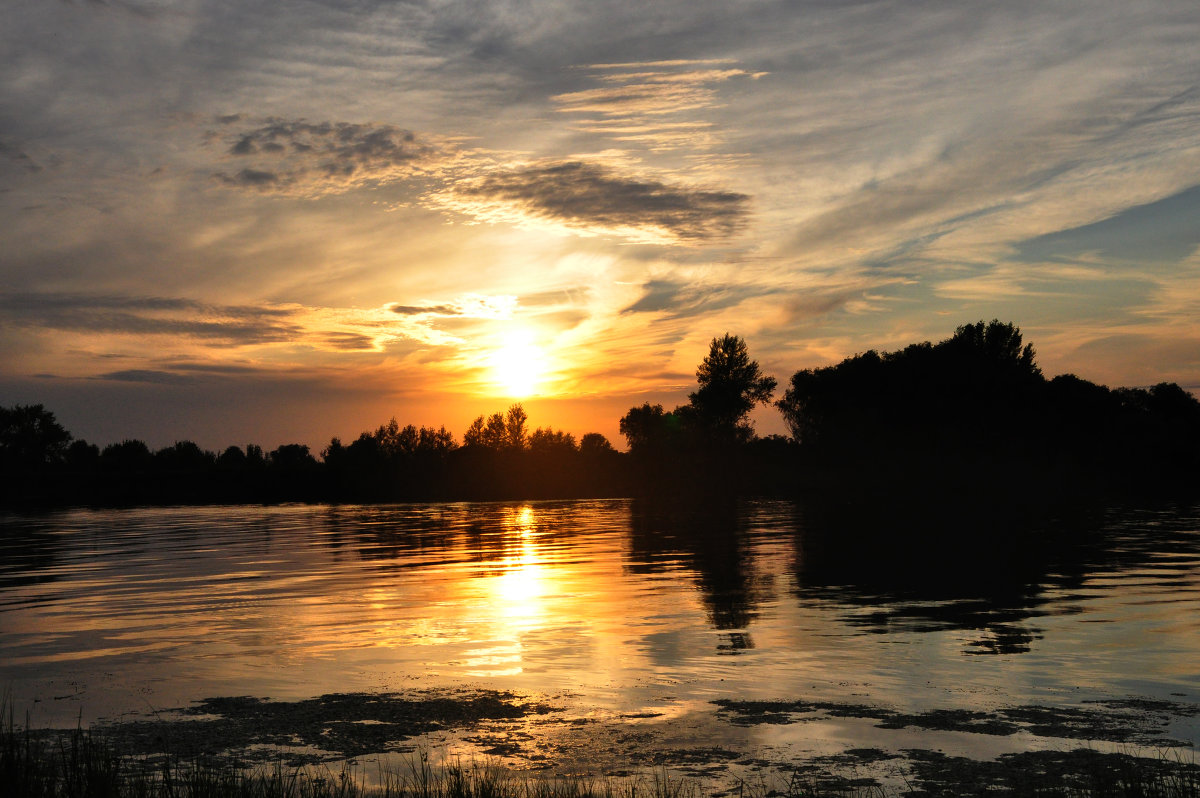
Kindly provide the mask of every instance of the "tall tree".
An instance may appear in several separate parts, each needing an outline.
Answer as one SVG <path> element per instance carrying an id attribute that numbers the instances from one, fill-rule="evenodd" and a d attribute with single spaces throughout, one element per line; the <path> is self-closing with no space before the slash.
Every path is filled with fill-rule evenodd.
<path id="1" fill-rule="evenodd" d="M 528 435 L 526 427 L 528 416 L 522 405 L 518 403 L 511 405 L 505 416 L 504 422 L 505 442 L 508 447 L 514 450 L 522 450 L 526 448 L 528 443 Z"/>
<path id="2" fill-rule="evenodd" d="M 776 387 L 776 379 L 763 374 L 758 363 L 750 359 L 745 341 L 740 337 L 726 333 L 723 337 L 712 339 L 708 354 L 697 369 L 698 390 L 688 396 L 698 422 L 709 431 L 722 435 L 735 435 L 748 438 L 751 432 L 747 417 L 755 405 L 769 403 Z"/>
<path id="3" fill-rule="evenodd" d="M 1021 330 L 1012 324 L 994 319 L 986 324 L 982 321 L 959 326 L 952 337 L 938 345 L 979 361 L 992 364 L 1007 364 L 1012 368 L 1033 376 L 1040 375 L 1041 371 L 1035 361 L 1035 351 L 1031 343 L 1023 345 Z"/>
<path id="4" fill-rule="evenodd" d="M 40 405 L 35 405 L 0 408 L 0 460 L 6 467 L 19 468 L 38 467 L 58 463 L 62 461 L 72 437 L 70 433 L 57 422 L 54 414 Z"/>

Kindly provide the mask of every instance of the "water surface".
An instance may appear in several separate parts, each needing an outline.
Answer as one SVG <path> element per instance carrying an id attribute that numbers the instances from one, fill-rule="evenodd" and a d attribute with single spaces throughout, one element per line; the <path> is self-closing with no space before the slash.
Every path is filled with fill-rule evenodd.
<path id="1" fill-rule="evenodd" d="M 935 548 L 911 544 L 912 520 L 889 529 L 886 513 L 867 534 L 783 502 L 756 502 L 716 511 L 682 512 L 625 501 L 376 506 L 300 506 L 80 510 L 0 519 L 0 683 L 35 724 L 57 725 L 150 714 L 208 697 L 243 695 L 295 700 L 334 692 L 486 687 L 545 697 L 576 716 L 602 719 L 641 718 L 661 731 L 680 718 L 708 742 L 739 736 L 744 747 L 837 751 L 841 746 L 889 744 L 871 723 L 853 719 L 735 729 L 696 721 L 714 716 L 713 700 L 796 699 L 861 703 L 910 713 L 942 708 L 991 709 L 1018 705 L 1083 706 L 1086 702 L 1134 696 L 1194 705 L 1200 695 L 1200 516 L 1195 507 L 1110 510 L 1008 526 L 965 517 Z M 1048 745 L 1045 740 L 960 735 L 953 745 L 986 753 Z M 1171 735 L 1196 740 L 1195 719 L 1171 718 Z M 941 732 L 925 731 L 923 741 L 951 745 Z"/>

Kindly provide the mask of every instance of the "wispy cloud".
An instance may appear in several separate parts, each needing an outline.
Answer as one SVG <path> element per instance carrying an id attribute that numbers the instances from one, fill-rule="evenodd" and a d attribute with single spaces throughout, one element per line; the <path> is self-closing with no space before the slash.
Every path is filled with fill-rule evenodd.
<path id="1" fill-rule="evenodd" d="M 678 60 L 595 65 L 586 68 L 598 86 L 555 95 L 552 99 L 561 113 L 579 115 L 573 124 L 578 130 L 602 134 L 622 143 L 638 143 L 656 151 L 684 148 L 701 149 L 713 146 L 718 139 L 712 121 L 695 118 L 697 112 L 722 106 L 717 85 L 735 79 L 756 79 L 766 73 L 752 73 L 732 65 L 732 61 L 722 59 L 696 60 Z"/>
<path id="2" fill-rule="evenodd" d="M 298 346 L 320 351 L 383 351 L 389 344 L 405 340 L 433 346 L 460 345 L 461 339 L 437 329 L 432 318 L 421 316 L 408 318 L 393 305 L 376 308 L 309 307 L 297 304 L 275 305 L 221 305 L 169 297 L 122 296 L 61 293 L 0 293 L 1 326 L 91 336 L 126 336 L 142 341 L 159 337 L 189 342 L 197 348 L 260 348 L 281 345 Z M 501 318 L 516 301 L 511 297 L 470 297 L 446 306 L 459 309 L 455 315 L 477 318 Z"/>
<path id="3" fill-rule="evenodd" d="M 620 173 L 612 167 L 587 161 L 571 160 L 540 162 L 486 172 L 482 176 L 462 180 L 430 198 L 433 203 L 484 222 L 504 222 L 526 226 L 557 229 L 589 235 L 611 235 L 639 242 L 694 244 L 729 238 L 742 230 L 747 220 L 749 196 L 737 192 L 713 190 Z"/>
<path id="4" fill-rule="evenodd" d="M 637 313 L 660 313 L 669 318 L 680 318 L 701 315 L 737 306 L 751 298 L 779 293 L 779 288 L 750 285 L 708 285 L 691 282 L 679 282 L 671 280 L 650 280 L 643 287 L 644 295 L 635 302 L 622 310 L 622 314 Z"/>

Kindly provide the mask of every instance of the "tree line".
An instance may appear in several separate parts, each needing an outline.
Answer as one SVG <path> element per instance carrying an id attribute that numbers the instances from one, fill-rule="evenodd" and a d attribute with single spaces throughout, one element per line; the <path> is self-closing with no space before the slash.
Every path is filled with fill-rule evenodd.
<path id="1" fill-rule="evenodd" d="M 763 373 L 741 337 L 729 334 L 714 339 L 696 372 L 697 389 L 673 410 L 647 403 L 630 408 L 618 424 L 629 451 L 619 453 L 603 435 L 591 432 L 581 437 L 547 427 L 533 429 L 521 404 L 473 420 L 460 440 L 444 427 L 402 426 L 394 419 L 346 444 L 336 437 L 316 455 L 304 444 L 287 444 L 268 451 L 254 444 L 211 452 L 188 440 L 154 451 L 137 439 L 101 447 L 73 437 L 43 405 L 0 407 L 0 471 L 4 504 L 115 504 L 289 501 L 386 501 L 511 498 L 578 498 L 653 493 L 682 496 L 724 496 L 751 493 L 791 494 L 806 489 L 829 491 L 929 488 L 1017 496 L 1035 491 L 1142 486 L 1194 487 L 1200 474 L 1200 401 L 1176 384 L 1110 389 L 1069 374 L 1046 379 L 1017 327 L 995 320 L 964 325 L 944 341 L 916 343 L 895 352 L 866 351 L 831 366 L 795 371 L 778 401 L 776 379 Z M 757 436 L 749 417 L 755 406 L 773 404 L 781 412 L 791 436 Z"/>
<path id="2" fill-rule="evenodd" d="M 527 413 L 519 403 L 502 412 L 476 418 L 459 443 L 445 427 L 401 426 L 395 418 L 347 444 L 335 437 L 317 454 L 304 444 L 286 444 L 269 451 L 255 444 L 232 445 L 217 454 L 187 440 L 154 451 L 140 440 L 130 439 L 101 448 L 82 439 L 75 439 L 43 405 L 0 408 L 0 472 L 3 476 L 3 504 L 107 504 L 315 501 L 397 501 L 434 499 L 555 498 L 624 495 L 620 464 L 622 456 L 602 434 L 590 432 L 577 442 L 572 434 L 548 428 L 529 429 Z"/>

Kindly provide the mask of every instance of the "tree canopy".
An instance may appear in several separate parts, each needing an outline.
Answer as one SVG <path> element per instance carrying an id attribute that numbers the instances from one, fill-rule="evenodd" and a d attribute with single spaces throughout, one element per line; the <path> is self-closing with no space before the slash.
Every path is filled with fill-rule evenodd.
<path id="1" fill-rule="evenodd" d="M 690 404 L 699 423 L 708 429 L 722 433 L 749 432 L 747 421 L 749 413 L 756 405 L 769 403 L 777 384 L 775 378 L 762 374 L 758 362 L 750 359 L 745 341 L 740 337 L 727 333 L 721 337 L 712 339 L 709 352 L 703 359 L 696 372 L 699 389 L 689 395 Z"/>
<path id="2" fill-rule="evenodd" d="M 53 413 L 38 404 L 0 409 L 0 463 L 9 468 L 38 468 L 54 464 L 63 460 L 72 439 L 71 434 L 58 423 Z"/>
<path id="3" fill-rule="evenodd" d="M 862 479 L 868 470 L 892 481 L 933 474 L 1009 483 L 1015 491 L 1014 475 L 1073 484 L 1097 480 L 1140 481 L 1169 479 L 1200 469 L 1200 401 L 1175 384 L 1163 383 L 1150 388 L 1109 389 L 1068 374 L 1046 380 L 1035 360 L 1035 352 L 1014 325 L 996 320 L 964 325 L 943 342 L 913 344 L 894 352 L 867 351 L 832 366 L 796 371 L 777 406 L 810 462 L 835 472 L 852 467 Z"/>

